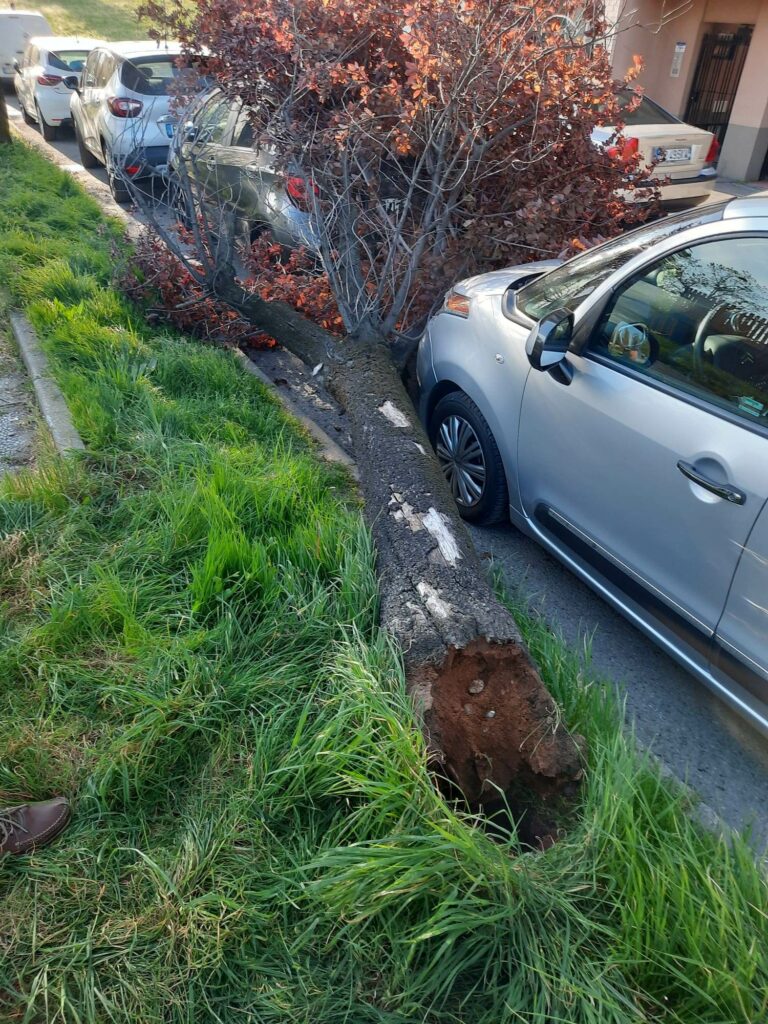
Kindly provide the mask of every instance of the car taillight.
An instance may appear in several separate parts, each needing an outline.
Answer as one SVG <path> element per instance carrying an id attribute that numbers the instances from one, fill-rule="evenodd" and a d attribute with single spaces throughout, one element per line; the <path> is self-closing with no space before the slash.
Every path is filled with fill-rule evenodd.
<path id="1" fill-rule="evenodd" d="M 293 205 L 305 212 L 311 211 L 311 198 L 309 193 L 306 179 L 300 176 L 291 176 L 286 179 L 285 186 L 286 192 Z M 319 193 L 318 186 L 312 182 L 312 191 L 316 197 Z"/>
<path id="2" fill-rule="evenodd" d="M 139 100 L 116 97 L 112 97 L 107 100 L 108 107 L 111 113 L 117 117 L 124 118 L 130 118 L 138 116 L 141 112 L 143 108 L 143 103 Z"/>
<path id="3" fill-rule="evenodd" d="M 129 176 L 133 176 L 139 173 L 141 169 L 141 165 L 127 165 L 124 169 Z"/>
<path id="4" fill-rule="evenodd" d="M 443 308 L 448 312 L 461 317 L 466 318 L 469 316 L 471 301 L 469 297 L 457 291 L 453 290 L 446 295 Z"/>
<path id="5" fill-rule="evenodd" d="M 38 76 L 36 80 L 38 85 L 45 86 L 55 86 L 61 83 L 64 79 L 60 76 L 43 74 Z"/>
<path id="6" fill-rule="evenodd" d="M 711 164 L 715 164 L 719 156 L 720 146 L 718 139 L 714 135 L 705 159 L 705 164 L 709 165 Z"/>
<path id="7" fill-rule="evenodd" d="M 624 163 L 628 163 L 635 157 L 638 152 L 639 146 L 639 139 L 635 137 L 630 137 L 624 141 L 623 145 L 620 150 L 617 146 L 608 147 L 606 151 L 608 155 L 615 159 L 619 159 Z"/>

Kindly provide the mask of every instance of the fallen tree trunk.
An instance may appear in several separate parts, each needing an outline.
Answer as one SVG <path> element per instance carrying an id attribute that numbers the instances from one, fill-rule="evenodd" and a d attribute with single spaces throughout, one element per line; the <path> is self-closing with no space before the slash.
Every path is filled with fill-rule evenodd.
<path id="1" fill-rule="evenodd" d="M 581 743 L 568 734 L 527 650 L 512 615 L 496 598 L 451 496 L 450 491 L 384 342 L 335 339 L 285 304 L 245 296 L 235 284 L 219 280 L 218 294 L 309 365 L 325 363 L 328 387 L 347 413 L 358 464 L 366 517 L 375 541 L 381 597 L 381 623 L 402 646 L 409 690 L 423 722 L 435 766 L 458 787 L 471 808 L 480 808 L 505 797 L 514 813 L 522 813 L 532 797 L 545 801 L 572 788 L 581 776 Z"/>

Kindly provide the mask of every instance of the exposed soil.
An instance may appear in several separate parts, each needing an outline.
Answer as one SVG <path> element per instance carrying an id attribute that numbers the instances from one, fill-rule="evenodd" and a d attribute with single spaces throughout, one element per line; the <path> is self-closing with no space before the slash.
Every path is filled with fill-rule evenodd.
<path id="1" fill-rule="evenodd" d="M 514 819 L 520 841 L 527 846 L 545 848 L 557 839 L 559 809 L 566 806 L 576 792 L 581 772 L 574 760 L 574 750 L 562 744 L 556 734 L 558 722 L 555 706 L 543 707 L 545 696 L 534 667 L 518 658 L 510 658 L 508 647 L 477 640 L 462 651 L 451 651 L 432 690 L 433 703 L 428 716 L 430 731 L 440 752 L 440 772 L 452 781 L 445 795 L 461 796 L 468 807 L 487 816 L 489 831 L 507 832 Z"/>

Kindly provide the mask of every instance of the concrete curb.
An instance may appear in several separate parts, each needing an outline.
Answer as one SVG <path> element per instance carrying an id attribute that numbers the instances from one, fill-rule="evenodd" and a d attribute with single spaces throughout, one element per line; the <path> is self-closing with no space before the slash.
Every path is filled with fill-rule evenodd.
<path id="1" fill-rule="evenodd" d="M 62 455 L 73 450 L 84 450 L 85 446 L 73 423 L 71 415 L 62 392 L 50 375 L 47 359 L 32 326 L 22 314 L 17 312 L 10 312 L 9 316 L 12 332 L 34 388 L 40 410 L 52 436 L 57 449 Z"/>
<path id="2" fill-rule="evenodd" d="M 105 215 L 121 220 L 131 241 L 138 237 L 144 225 L 127 210 L 115 202 L 107 185 L 95 179 L 83 168 L 73 163 L 44 141 L 36 130 L 19 121 L 12 121 L 11 131 L 24 143 L 62 170 L 73 175 L 88 196 L 97 203 Z M 271 380 L 241 351 L 237 350 L 244 369 L 260 379 L 270 390 L 290 415 L 298 420 L 319 445 L 324 458 L 328 461 L 343 465 L 355 479 L 360 479 L 355 462 L 315 421 L 303 414 L 291 400 L 277 388 Z"/>
<path id="3" fill-rule="evenodd" d="M 313 420 L 300 411 L 290 398 L 281 392 L 261 369 L 253 363 L 245 353 L 238 349 L 234 351 L 239 358 L 245 371 L 253 375 L 269 388 L 289 414 L 299 421 L 302 425 L 320 446 L 322 456 L 328 461 L 343 465 L 349 472 L 355 480 L 359 480 L 359 472 L 353 459 Z"/>

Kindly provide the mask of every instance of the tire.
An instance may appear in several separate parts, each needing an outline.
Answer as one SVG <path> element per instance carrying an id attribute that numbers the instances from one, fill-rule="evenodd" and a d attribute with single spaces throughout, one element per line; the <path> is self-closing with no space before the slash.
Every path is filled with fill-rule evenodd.
<path id="1" fill-rule="evenodd" d="M 57 130 L 56 126 L 49 125 L 45 120 L 39 107 L 36 103 L 36 113 L 41 133 L 44 140 L 50 142 L 55 141 L 57 137 Z"/>
<path id="2" fill-rule="evenodd" d="M 131 201 L 131 193 L 129 189 L 123 181 L 115 172 L 108 148 L 102 139 L 102 147 L 105 158 L 105 165 L 107 172 L 110 191 L 115 202 L 122 205 L 127 204 Z"/>
<path id="3" fill-rule="evenodd" d="M 443 397 L 437 404 L 430 419 L 429 436 L 450 486 L 460 514 L 466 521 L 480 525 L 488 525 L 508 519 L 508 488 L 502 460 L 493 435 L 484 417 L 473 401 L 465 393 L 458 391 Z"/>
<path id="4" fill-rule="evenodd" d="M 87 169 L 93 169 L 99 165 L 99 160 L 86 146 L 81 135 L 75 119 L 73 117 L 73 126 L 75 138 L 78 148 L 79 155 L 82 166 Z"/>

